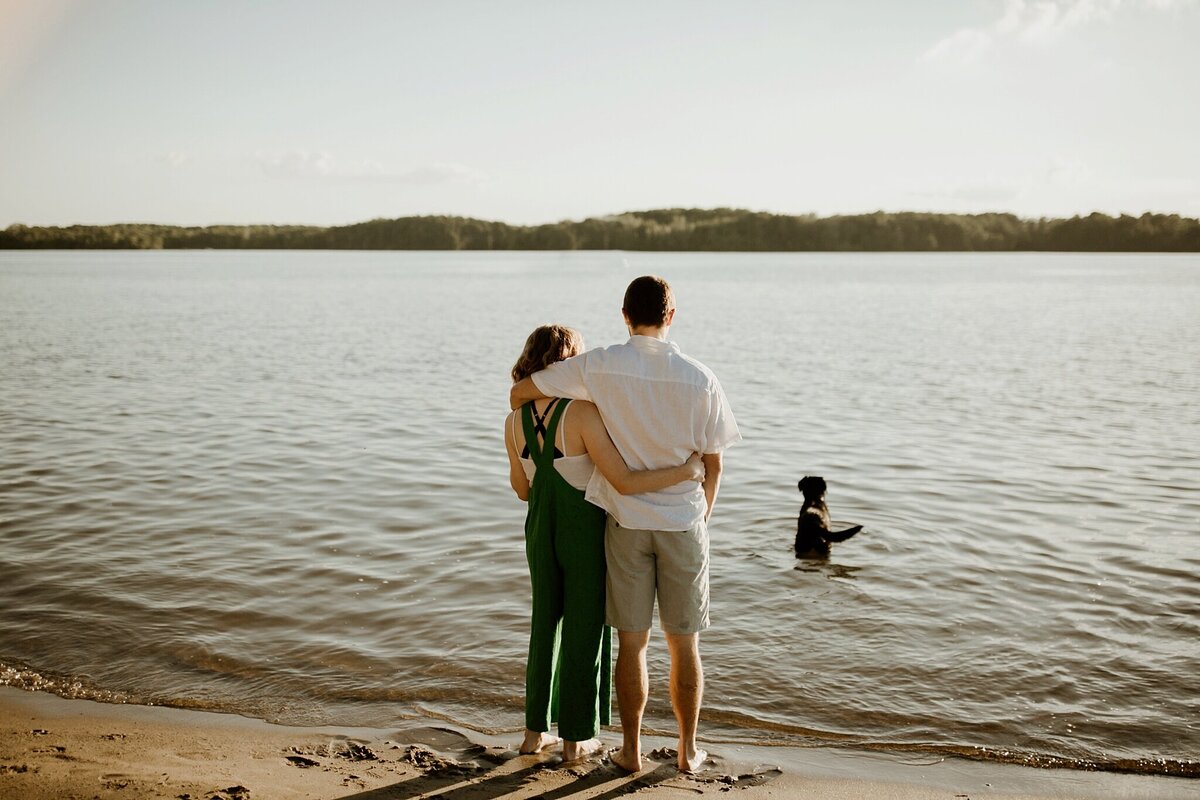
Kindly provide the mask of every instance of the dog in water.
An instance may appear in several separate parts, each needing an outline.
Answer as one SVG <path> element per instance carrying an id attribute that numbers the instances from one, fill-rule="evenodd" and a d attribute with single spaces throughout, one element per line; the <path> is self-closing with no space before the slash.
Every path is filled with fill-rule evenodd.
<path id="1" fill-rule="evenodd" d="M 863 526 L 859 525 L 839 531 L 831 531 L 829 513 L 824 499 L 827 487 L 824 478 L 817 476 L 807 476 L 798 482 L 798 488 L 803 496 L 803 501 L 797 522 L 797 531 L 795 541 L 795 554 L 797 558 L 824 558 L 830 554 L 830 543 L 845 541 L 861 531 Z"/>

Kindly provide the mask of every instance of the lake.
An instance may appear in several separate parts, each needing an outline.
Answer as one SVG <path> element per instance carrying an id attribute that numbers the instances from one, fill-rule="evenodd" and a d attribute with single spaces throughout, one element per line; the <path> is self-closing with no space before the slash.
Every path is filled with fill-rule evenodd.
<path id="1" fill-rule="evenodd" d="M 881 749 L 915 761 L 954 755 L 1030 764 L 1200 776 L 1200 263 L 1198 255 L 273 252 L 8 252 L 0 261 L 0 683 L 96 699 L 225 710 L 289 723 L 382 726 L 428 716 L 491 732 L 520 730 L 529 592 L 522 533 L 524 507 L 509 489 L 502 435 L 510 368 L 531 328 L 553 320 L 581 329 L 590 347 L 626 340 L 619 310 L 625 285 L 638 274 L 663 274 L 674 286 L 679 307 L 670 337 L 721 377 L 745 439 L 729 452 L 712 528 L 712 628 L 701 637 L 707 680 L 702 740 Z M 802 475 L 824 475 L 833 519 L 866 527 L 824 561 L 797 561 L 791 551 Z M 671 732 L 665 645 L 657 632 L 651 642 L 649 729 Z"/>

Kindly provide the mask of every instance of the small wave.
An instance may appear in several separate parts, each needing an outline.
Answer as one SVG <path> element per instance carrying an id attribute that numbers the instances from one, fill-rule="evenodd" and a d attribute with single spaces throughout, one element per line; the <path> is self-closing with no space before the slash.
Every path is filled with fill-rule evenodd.
<path id="1" fill-rule="evenodd" d="M 79 699 L 112 704 L 126 704 L 169 707 L 185 709 L 221 712 L 235 711 L 223 703 L 192 698 L 163 697 L 102 688 L 81 677 L 56 675 L 50 672 L 36 670 L 20 665 L 0 661 L 0 685 L 32 691 L 51 694 L 68 699 Z"/>
<path id="2" fill-rule="evenodd" d="M 82 679 L 65 676 L 56 676 L 0 661 L 0 685 L 34 691 L 42 691 L 70 699 L 85 699 L 115 704 L 134 703 L 148 704 L 141 697 L 124 692 L 101 689 Z"/>
<path id="3" fill-rule="evenodd" d="M 1039 768 L 1067 769 L 1191 778 L 1200 778 L 1200 761 L 1156 757 L 1134 758 L 1114 758 L 1106 756 L 1068 756 L 1015 749 L 962 744 L 918 743 L 880 740 L 852 733 L 829 731 L 766 720 L 730 712 L 705 710 L 701 718 L 738 733 L 725 740 L 710 736 L 704 737 L 707 741 L 726 741 L 733 744 L 757 746 L 792 746 L 809 747 L 832 746 L 895 753 L 911 753 L 941 758 L 954 757 Z M 663 735 L 674 735 L 673 731 L 665 731 Z"/>
<path id="4" fill-rule="evenodd" d="M 913 744 L 878 742 L 867 742 L 854 745 L 855 748 L 892 752 L 907 752 L 970 759 L 1039 768 L 1065 769 L 1190 778 L 1200 778 L 1200 761 L 1159 758 L 1114 759 L 1110 758 L 1074 758 L 1026 751 L 961 745 Z"/>

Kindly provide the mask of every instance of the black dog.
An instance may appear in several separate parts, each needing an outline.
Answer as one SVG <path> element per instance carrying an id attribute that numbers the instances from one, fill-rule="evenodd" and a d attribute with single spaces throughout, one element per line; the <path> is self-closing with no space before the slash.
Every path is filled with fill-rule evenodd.
<path id="1" fill-rule="evenodd" d="M 798 487 L 804 498 L 797 522 L 797 531 L 795 541 L 795 553 L 797 558 L 826 557 L 830 554 L 829 543 L 846 541 L 863 529 L 861 525 L 835 532 L 829 529 L 830 521 L 828 510 L 824 498 L 826 491 L 826 481 L 820 476 L 807 476 L 798 482 Z"/>

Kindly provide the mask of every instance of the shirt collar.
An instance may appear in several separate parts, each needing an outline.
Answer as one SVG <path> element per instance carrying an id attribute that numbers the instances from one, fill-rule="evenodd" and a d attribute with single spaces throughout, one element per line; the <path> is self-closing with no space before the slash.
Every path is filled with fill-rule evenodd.
<path id="1" fill-rule="evenodd" d="M 641 335 L 632 335 L 628 341 L 628 343 L 640 351 L 652 354 L 669 353 L 680 353 L 679 345 L 671 341 L 664 341 L 657 338 Z"/>

